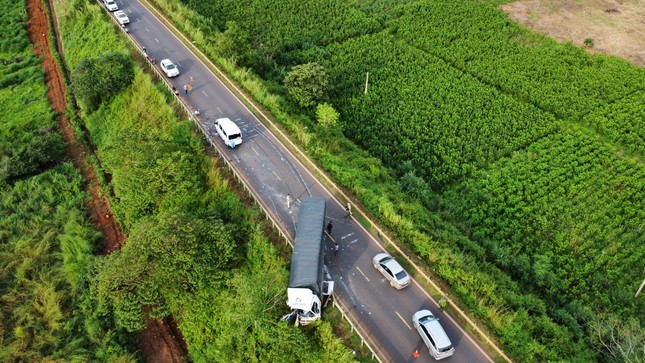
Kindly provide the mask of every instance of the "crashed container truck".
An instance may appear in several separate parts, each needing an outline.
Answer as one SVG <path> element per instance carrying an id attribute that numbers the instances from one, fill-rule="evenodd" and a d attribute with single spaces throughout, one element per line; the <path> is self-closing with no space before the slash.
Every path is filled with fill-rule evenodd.
<path id="1" fill-rule="evenodd" d="M 325 218 L 325 199 L 318 197 L 302 198 L 300 205 L 298 221 L 296 228 L 296 236 L 292 255 L 287 305 L 295 311 L 291 314 L 295 319 L 297 324 L 306 325 L 320 318 L 322 309 L 333 293 L 334 281 L 325 281 L 324 274 L 324 244 L 323 233 Z"/>

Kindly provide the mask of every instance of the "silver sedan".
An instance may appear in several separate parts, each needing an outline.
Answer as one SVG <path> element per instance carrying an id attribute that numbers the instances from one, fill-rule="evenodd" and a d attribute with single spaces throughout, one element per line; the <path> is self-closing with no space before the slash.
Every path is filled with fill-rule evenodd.
<path id="1" fill-rule="evenodd" d="M 410 277 L 402 267 L 393 257 L 386 253 L 378 253 L 373 259 L 373 264 L 376 269 L 380 271 L 383 275 L 390 283 L 390 285 L 398 289 L 402 289 L 410 284 Z"/>

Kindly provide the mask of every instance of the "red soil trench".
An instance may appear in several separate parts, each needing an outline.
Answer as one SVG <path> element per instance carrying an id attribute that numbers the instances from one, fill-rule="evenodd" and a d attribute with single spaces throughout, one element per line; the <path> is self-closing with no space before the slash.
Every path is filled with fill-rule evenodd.
<path id="1" fill-rule="evenodd" d="M 65 115 L 67 105 L 65 84 L 63 75 L 52 53 L 49 34 L 49 23 L 45 6 L 41 0 L 27 0 L 28 24 L 28 36 L 34 47 L 34 53 L 40 57 L 45 73 L 45 78 L 47 89 L 47 97 L 57 116 L 57 120 L 60 131 L 67 145 L 67 156 L 81 173 L 86 181 L 85 190 L 91 197 L 86 203 L 86 208 L 90 214 L 92 220 L 103 235 L 103 253 L 107 254 L 119 249 L 123 246 L 126 236 L 121 232 L 118 224 L 114 218 L 109 201 L 99 194 L 100 186 L 97 175 L 92 165 L 87 160 L 87 153 L 83 145 L 76 137 L 69 120 Z M 148 362 L 166 362 L 177 363 L 187 361 L 185 350 L 177 337 L 179 333 L 173 321 L 146 319 L 146 329 L 137 333 L 140 341 L 139 348 Z M 54 33 L 58 40 L 58 35 L 54 26 Z M 54 6 L 50 1 L 50 10 Z M 58 49 L 60 55 L 62 50 Z"/>

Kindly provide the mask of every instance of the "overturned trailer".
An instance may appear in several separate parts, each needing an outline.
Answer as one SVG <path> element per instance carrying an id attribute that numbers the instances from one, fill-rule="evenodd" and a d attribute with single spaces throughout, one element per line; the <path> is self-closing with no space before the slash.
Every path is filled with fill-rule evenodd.
<path id="1" fill-rule="evenodd" d="M 308 324 L 320 318 L 322 309 L 324 305 L 332 294 L 334 285 L 333 281 L 325 281 L 324 274 L 324 238 L 323 233 L 325 218 L 325 199 L 318 197 L 302 198 L 300 205 L 298 221 L 296 228 L 296 236 L 292 255 L 287 305 L 294 310 L 291 316 L 298 323 L 302 325 Z"/>

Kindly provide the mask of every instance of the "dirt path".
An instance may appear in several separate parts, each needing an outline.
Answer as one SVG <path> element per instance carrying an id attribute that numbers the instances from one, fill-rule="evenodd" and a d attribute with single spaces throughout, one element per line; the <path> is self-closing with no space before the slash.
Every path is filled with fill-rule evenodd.
<path id="1" fill-rule="evenodd" d="M 561 42 L 570 41 L 579 46 L 584 46 L 585 40 L 589 39 L 593 43 L 593 47 L 586 47 L 590 53 L 603 53 L 620 57 L 626 59 L 636 65 L 645 66 L 645 0 L 581 0 L 577 1 L 561 0 L 522 0 L 501 6 L 501 10 L 507 13 L 511 19 L 526 25 L 533 30 L 544 33 Z"/>
<path id="2" fill-rule="evenodd" d="M 99 195 L 100 183 L 92 164 L 87 161 L 87 155 L 84 145 L 77 139 L 69 119 L 64 115 L 67 108 L 66 89 L 63 75 L 53 55 L 49 35 L 49 24 L 46 10 L 42 0 L 27 0 L 28 24 L 28 36 L 34 47 L 34 53 L 40 57 L 45 73 L 48 100 L 55 112 L 60 131 L 67 146 L 67 156 L 81 173 L 85 180 L 85 192 L 92 197 L 86 202 L 86 208 L 90 214 L 92 220 L 103 235 L 103 253 L 106 254 L 119 249 L 123 246 L 126 236 L 122 233 L 118 224 L 114 218 L 109 201 Z M 148 362 L 175 363 L 186 362 L 185 350 L 179 342 L 182 337 L 176 338 L 179 334 L 174 323 L 169 321 L 146 319 L 146 328 L 137 334 L 140 341 L 139 346 Z M 57 47 L 60 55 L 61 50 Z"/>

